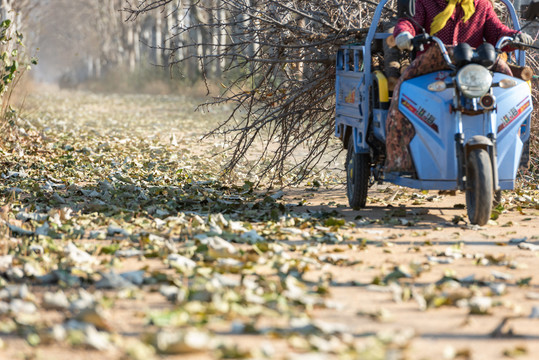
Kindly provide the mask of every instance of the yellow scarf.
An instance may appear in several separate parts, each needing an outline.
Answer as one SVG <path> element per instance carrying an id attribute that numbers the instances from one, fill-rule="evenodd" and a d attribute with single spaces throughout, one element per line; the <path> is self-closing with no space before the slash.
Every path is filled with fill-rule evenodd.
<path id="1" fill-rule="evenodd" d="M 430 35 L 433 35 L 444 28 L 447 22 L 452 15 L 454 11 L 457 4 L 461 4 L 464 11 L 464 16 L 463 21 L 466 22 L 473 15 L 475 11 L 474 0 L 448 0 L 448 4 L 446 8 L 440 13 L 435 17 L 431 25 Z"/>

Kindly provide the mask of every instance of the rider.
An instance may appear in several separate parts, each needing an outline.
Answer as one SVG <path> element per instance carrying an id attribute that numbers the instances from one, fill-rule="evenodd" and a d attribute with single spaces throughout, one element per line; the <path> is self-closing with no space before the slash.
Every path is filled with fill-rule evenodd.
<path id="1" fill-rule="evenodd" d="M 402 50 L 412 50 L 412 38 L 422 30 L 416 25 L 422 26 L 430 35 L 435 35 L 447 46 L 453 46 L 459 43 L 467 43 L 473 47 L 477 47 L 486 41 L 494 45 L 503 36 L 516 36 L 516 40 L 522 44 L 529 45 L 533 44 L 533 39 L 527 34 L 510 29 L 500 21 L 494 11 L 491 0 L 416 0 L 416 11 L 414 17 L 416 24 L 409 19 L 403 18 L 398 21 L 393 33 L 397 47 Z M 398 109 L 398 103 L 400 84 L 405 80 L 425 74 L 448 68 L 437 46 L 430 46 L 426 51 L 416 58 L 404 72 L 395 86 L 386 126 L 386 157 L 385 171 L 414 172 L 414 166 L 407 147 L 415 134 L 413 126 Z M 506 63 L 498 60 L 495 71 L 507 73 L 511 73 Z"/>

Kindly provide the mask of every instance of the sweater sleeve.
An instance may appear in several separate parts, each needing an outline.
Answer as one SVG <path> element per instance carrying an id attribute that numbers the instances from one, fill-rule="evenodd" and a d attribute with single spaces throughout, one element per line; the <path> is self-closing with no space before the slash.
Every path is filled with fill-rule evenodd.
<path id="1" fill-rule="evenodd" d="M 412 36 L 416 36 L 420 29 L 415 25 L 410 20 L 405 18 L 402 18 L 398 20 L 393 33 L 394 37 L 398 36 L 401 32 L 409 32 Z M 425 0 L 416 0 L 416 11 L 414 16 L 414 20 L 423 27 L 425 27 L 426 17 L 426 10 L 425 6 L 423 2 Z"/>
<path id="2" fill-rule="evenodd" d="M 483 29 L 483 36 L 485 40 L 495 46 L 497 42 L 501 37 L 506 36 L 512 36 L 519 32 L 518 31 L 511 29 L 502 23 L 497 16 L 490 1 L 484 1 L 486 8 L 486 14 L 485 23 Z"/>

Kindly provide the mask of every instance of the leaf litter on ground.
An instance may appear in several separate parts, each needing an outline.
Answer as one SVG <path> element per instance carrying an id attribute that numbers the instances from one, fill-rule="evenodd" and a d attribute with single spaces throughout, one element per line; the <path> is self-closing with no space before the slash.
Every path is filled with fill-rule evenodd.
<path id="1" fill-rule="evenodd" d="M 0 258 L 0 294 L 1 332 L 23 337 L 32 346 L 53 342 L 77 348 L 87 347 L 101 351 L 117 350 L 129 359 L 150 359 L 157 355 L 205 352 L 221 358 L 273 357 L 270 350 L 227 343 L 225 333 L 284 338 L 292 351 L 365 358 L 405 351 L 416 334 L 409 330 L 377 333 L 369 344 L 357 341 L 350 329 L 329 330 L 312 318 L 314 312 L 336 306 L 330 299 L 333 285 L 332 272 L 344 268 L 365 269 L 365 260 L 342 252 L 352 248 L 368 252 L 369 242 L 350 235 L 355 229 L 381 225 L 416 227 L 429 212 L 426 208 L 408 211 L 400 206 L 387 211 L 385 218 L 348 221 L 337 211 L 319 210 L 295 212 L 281 189 L 268 193 L 242 164 L 228 181 L 219 176 L 229 150 L 225 143 L 214 147 L 215 139 L 199 140 L 202 134 L 223 118 L 217 113 L 193 114 L 194 102 L 186 98 L 111 95 L 107 97 L 85 93 L 67 95 L 41 95 L 32 100 L 40 103 L 25 120 L 28 138 L 12 140 L 4 149 L 0 190 L 2 201 L 0 230 L 7 244 Z M 531 280 L 494 270 L 487 279 L 459 278 L 452 273 L 422 288 L 414 284 L 433 268 L 463 261 L 477 261 L 479 265 L 510 265 L 512 260 L 486 256 L 474 257 L 457 245 L 442 251 L 425 251 L 423 260 L 391 266 L 366 287 L 369 291 L 386 291 L 393 302 L 415 301 L 420 310 L 452 306 L 464 308 L 471 314 L 492 314 L 493 308 L 505 306 L 499 299 L 511 284 L 527 287 Z M 137 304 L 156 297 L 164 303 L 126 314 L 136 325 L 135 338 L 126 336 L 112 314 L 130 303 Z M 372 202 L 400 204 L 410 201 L 417 205 L 441 200 L 445 196 L 415 193 L 411 196 L 400 189 L 386 189 L 384 201 L 373 197 Z M 525 191 L 507 199 L 497 215 L 501 219 L 509 208 L 531 209 L 538 203 L 536 195 Z M 383 307 L 360 313 L 378 321 L 390 321 L 393 313 Z M 395 238 L 374 227 L 361 232 L 372 238 L 384 237 L 383 244 L 390 245 Z M 318 187 L 340 183 L 339 177 L 324 175 L 314 181 Z M 62 316 L 46 322 L 35 316 L 40 311 L 56 312 Z M 535 251 L 532 238 L 517 245 Z M 453 223 L 467 222 L 461 216 Z M 536 308 L 529 317 L 536 318 Z"/>

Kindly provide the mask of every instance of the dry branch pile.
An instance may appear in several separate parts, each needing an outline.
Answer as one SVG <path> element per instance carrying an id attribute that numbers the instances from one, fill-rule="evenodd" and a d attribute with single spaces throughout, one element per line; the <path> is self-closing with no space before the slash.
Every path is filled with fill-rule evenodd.
<path id="1" fill-rule="evenodd" d="M 249 150 L 253 150 L 255 142 L 262 140 L 264 145 L 256 160 L 250 163 L 257 173 L 273 180 L 300 181 L 319 167 L 324 153 L 324 164 L 329 164 L 339 151 L 339 146 L 332 146 L 334 107 L 335 53 L 341 44 L 362 42 L 368 29 L 377 2 L 362 0 L 287 1 L 283 0 L 188 0 L 165 15 L 181 19 L 174 29 L 169 48 L 171 63 L 181 67 L 196 60 L 204 78 L 221 79 L 224 91 L 207 105 L 230 103 L 234 105 L 230 117 L 209 135 L 224 134 L 235 148 L 226 169 L 231 170 L 246 158 Z M 138 5 L 133 5 L 127 0 L 125 10 L 132 19 L 151 10 L 169 8 L 173 0 L 144 1 Z M 395 15 L 396 1 L 387 4 L 382 16 L 382 24 Z M 501 20 L 508 21 L 507 17 L 499 10 Z"/>
<path id="2" fill-rule="evenodd" d="M 173 64 L 181 65 L 193 59 L 198 60 L 204 78 L 219 78 L 225 90 L 208 105 L 232 103 L 234 108 L 228 120 L 210 134 L 225 134 L 235 148 L 228 165 L 229 171 L 246 157 L 248 151 L 259 138 L 264 145 L 256 161 L 249 164 L 261 174 L 273 179 L 301 180 L 315 169 L 323 154 L 337 154 L 336 148 L 331 148 L 329 140 L 333 135 L 334 96 L 334 57 L 339 46 L 346 43 L 360 42 L 368 30 L 369 22 L 377 3 L 363 0 L 345 1 L 318 1 L 302 0 L 293 2 L 278 0 L 203 0 L 184 4 L 175 10 L 174 17 L 180 13 L 183 19 L 174 31 L 173 45 L 170 49 Z M 133 6 L 129 4 L 125 9 L 134 18 L 148 10 L 166 6 L 171 1 L 161 0 Z M 389 16 L 394 12 L 390 10 L 384 15 Z"/>

